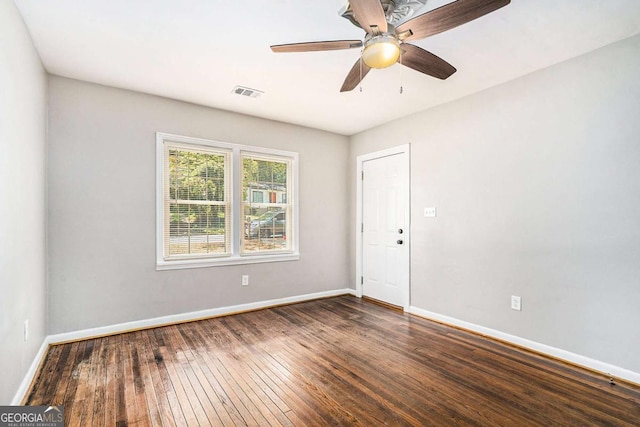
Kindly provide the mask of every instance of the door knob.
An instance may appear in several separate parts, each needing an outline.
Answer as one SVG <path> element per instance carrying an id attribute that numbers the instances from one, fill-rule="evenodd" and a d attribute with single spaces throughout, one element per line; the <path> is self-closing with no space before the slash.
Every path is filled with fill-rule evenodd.
<path id="1" fill-rule="evenodd" d="M 403 229 L 399 228 L 401 229 L 398 229 L 398 233 L 401 234 L 403 233 Z"/>
<path id="2" fill-rule="evenodd" d="M 401 245 L 402 243 L 403 245 L 403 240 L 399 240 L 401 239 L 397 240 L 397 244 Z"/>

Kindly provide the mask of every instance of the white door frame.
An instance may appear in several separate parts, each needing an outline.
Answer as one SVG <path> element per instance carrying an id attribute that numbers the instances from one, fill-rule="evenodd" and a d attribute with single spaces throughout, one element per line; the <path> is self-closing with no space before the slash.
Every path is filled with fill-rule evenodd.
<path id="1" fill-rule="evenodd" d="M 357 156 L 357 174 L 356 197 L 356 222 L 355 226 L 356 234 L 356 297 L 363 297 L 362 279 L 363 275 L 362 267 L 363 265 L 362 231 L 363 205 L 362 201 L 363 193 L 363 183 L 362 179 L 363 167 L 363 163 L 367 161 L 399 154 L 403 155 L 404 166 L 408 172 L 408 176 L 406 192 L 407 196 L 407 205 L 405 211 L 405 224 L 407 224 L 405 232 L 403 235 L 404 244 L 408 247 L 409 255 L 407 262 L 410 263 L 410 199 L 410 143 L 382 150 Z M 406 265 L 406 269 L 408 276 L 405 281 L 406 289 L 403 290 L 404 298 L 403 307 L 405 311 L 409 311 L 410 301 L 410 265 Z"/>

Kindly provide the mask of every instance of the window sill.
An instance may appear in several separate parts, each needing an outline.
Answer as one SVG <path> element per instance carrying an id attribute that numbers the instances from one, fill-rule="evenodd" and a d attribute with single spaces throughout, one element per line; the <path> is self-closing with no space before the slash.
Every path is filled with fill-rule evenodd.
<path id="1" fill-rule="evenodd" d="M 156 270 L 159 271 L 180 269 L 199 268 L 239 265 L 274 262 L 295 261 L 300 259 L 300 254 L 297 252 L 294 253 L 247 256 L 238 256 L 221 258 L 205 259 L 191 259 L 167 261 L 159 261 L 156 265 Z"/>

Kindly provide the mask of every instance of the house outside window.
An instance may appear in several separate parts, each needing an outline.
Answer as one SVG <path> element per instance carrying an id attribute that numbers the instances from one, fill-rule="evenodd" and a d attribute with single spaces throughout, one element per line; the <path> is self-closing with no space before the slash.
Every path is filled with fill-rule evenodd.
<path id="1" fill-rule="evenodd" d="M 157 270 L 276 261 L 299 260 L 297 228 L 297 153 L 200 139 L 162 133 L 157 133 Z"/>

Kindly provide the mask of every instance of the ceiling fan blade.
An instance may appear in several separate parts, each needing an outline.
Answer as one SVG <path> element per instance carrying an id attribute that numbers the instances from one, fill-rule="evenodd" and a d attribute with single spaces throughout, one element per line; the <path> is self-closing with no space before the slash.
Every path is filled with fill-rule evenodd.
<path id="1" fill-rule="evenodd" d="M 403 37 L 403 41 L 407 41 L 421 39 L 436 34 L 440 33 L 468 22 L 474 20 L 509 4 L 511 0 L 457 0 L 411 19 L 397 27 L 397 33 L 400 34 L 410 31 L 410 35 Z"/>
<path id="2" fill-rule="evenodd" d="M 425 74 L 444 80 L 446 79 L 456 72 L 456 68 L 439 57 L 415 45 L 404 43 L 401 47 L 403 52 L 400 62 L 403 65 Z"/>
<path id="3" fill-rule="evenodd" d="M 289 52 L 300 52 L 321 51 L 338 50 L 362 47 L 362 40 L 338 40 L 336 41 L 327 41 L 309 42 L 275 45 L 271 46 L 271 50 L 276 53 Z"/>
<path id="4" fill-rule="evenodd" d="M 355 18 L 360 25 L 367 33 L 386 32 L 388 28 L 385 13 L 380 0 L 350 0 L 349 3 L 354 13 Z"/>
<path id="5" fill-rule="evenodd" d="M 360 58 L 354 65 L 348 74 L 344 82 L 340 92 L 344 92 L 353 90 L 364 78 L 371 69 Z"/>

